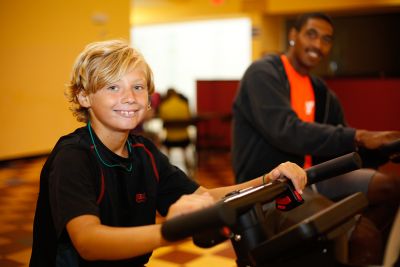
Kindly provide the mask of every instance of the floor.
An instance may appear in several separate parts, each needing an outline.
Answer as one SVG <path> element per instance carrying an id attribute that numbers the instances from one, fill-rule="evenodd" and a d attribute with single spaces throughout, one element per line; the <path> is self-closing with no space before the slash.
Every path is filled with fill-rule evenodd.
<path id="1" fill-rule="evenodd" d="M 0 267 L 11 267 L 28 266 L 31 249 L 32 237 L 32 224 L 37 196 L 40 171 L 44 163 L 45 157 L 38 158 L 12 161 L 0 163 Z M 202 249 L 197 247 L 190 241 L 186 241 L 175 245 L 162 248 L 155 251 L 147 266 L 152 267 L 182 267 L 227 266 L 225 267 L 235 266 L 235 256 L 232 248 L 229 242 L 225 242 L 219 245 L 209 249 Z M 200 154 L 197 167 L 194 172 L 195 178 L 203 185 L 207 187 L 212 187 L 225 185 L 233 183 L 233 176 L 230 166 L 230 162 L 229 153 L 217 153 L 205 152 Z M 177 165 L 181 164 L 179 157 L 179 153 L 174 152 L 173 159 Z"/>

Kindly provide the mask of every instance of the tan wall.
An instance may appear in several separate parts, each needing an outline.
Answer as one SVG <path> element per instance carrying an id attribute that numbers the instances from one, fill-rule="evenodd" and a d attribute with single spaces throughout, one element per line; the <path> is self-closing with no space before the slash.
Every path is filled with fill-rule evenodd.
<path id="1" fill-rule="evenodd" d="M 75 58 L 87 43 L 94 41 L 112 38 L 121 38 L 129 40 L 129 26 L 130 0 L 65 0 L 61 1 L 45 0 L 36 1 L 26 0 L 0 1 L 0 99 L 0 160 L 33 155 L 47 152 L 52 148 L 59 137 L 80 126 L 72 116 L 68 108 L 67 102 L 63 94 Z M 100 21 L 94 22 L 93 17 L 100 17 Z M 106 18 L 105 23 L 100 22 L 102 17 Z"/>

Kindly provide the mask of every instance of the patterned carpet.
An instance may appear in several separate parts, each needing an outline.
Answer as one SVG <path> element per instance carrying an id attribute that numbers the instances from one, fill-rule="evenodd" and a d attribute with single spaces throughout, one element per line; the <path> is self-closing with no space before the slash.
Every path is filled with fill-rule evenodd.
<path id="1" fill-rule="evenodd" d="M 11 161 L 1 163 L 0 170 L 0 267 L 11 267 L 28 266 L 29 259 L 31 251 L 32 235 L 32 224 L 37 196 L 40 171 L 46 159 L 42 157 L 33 159 Z M 236 266 L 234 253 L 229 241 L 209 249 L 202 249 L 197 247 L 189 240 L 184 242 L 170 246 L 161 248 L 155 251 L 147 266 L 152 267 L 180 267 L 185 266 L 189 267 L 220 266 Z M 203 185 L 209 187 L 221 186 L 233 183 L 233 175 L 230 169 L 230 163 L 229 154 L 225 153 L 208 153 L 199 157 L 199 165 L 195 172 L 196 179 Z"/>
<path id="2" fill-rule="evenodd" d="M 27 266 L 29 259 L 31 249 L 32 235 L 32 224 L 37 196 L 39 176 L 41 168 L 44 162 L 43 158 L 32 160 L 22 160 L 9 162 L 1 167 L 0 172 L 0 262 L 0 266 L 6 267 Z"/>

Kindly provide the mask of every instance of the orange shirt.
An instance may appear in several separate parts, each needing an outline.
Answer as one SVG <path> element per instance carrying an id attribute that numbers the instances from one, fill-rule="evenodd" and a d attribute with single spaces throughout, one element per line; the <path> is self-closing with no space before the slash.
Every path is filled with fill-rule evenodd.
<path id="1" fill-rule="evenodd" d="M 281 54 L 281 58 L 289 81 L 290 86 L 291 106 L 301 120 L 305 122 L 314 122 L 315 116 L 315 100 L 314 91 L 312 86 L 311 81 L 308 75 L 302 75 L 296 71 L 290 63 L 286 55 Z M 304 169 L 312 166 L 311 157 L 307 154 L 305 158 Z"/>

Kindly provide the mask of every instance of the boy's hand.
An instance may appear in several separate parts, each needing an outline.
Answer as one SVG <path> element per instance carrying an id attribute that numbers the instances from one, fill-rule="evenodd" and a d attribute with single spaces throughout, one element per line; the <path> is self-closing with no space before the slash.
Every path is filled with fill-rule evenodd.
<path id="1" fill-rule="evenodd" d="M 178 199 L 175 203 L 170 206 L 166 219 L 170 219 L 176 216 L 182 215 L 183 214 L 188 213 L 204 208 L 208 207 L 214 204 L 214 200 L 211 195 L 207 192 L 206 192 L 202 194 L 196 194 L 184 195 Z"/>
<path id="2" fill-rule="evenodd" d="M 296 190 L 297 191 L 301 194 L 303 193 L 303 189 L 304 189 L 307 183 L 307 176 L 305 171 L 300 167 L 298 165 L 291 162 L 286 162 L 279 165 L 269 173 L 267 177 L 268 177 L 270 181 L 285 177 L 291 180 Z"/>

